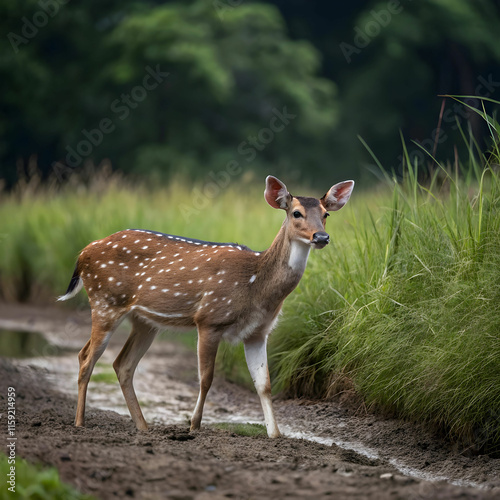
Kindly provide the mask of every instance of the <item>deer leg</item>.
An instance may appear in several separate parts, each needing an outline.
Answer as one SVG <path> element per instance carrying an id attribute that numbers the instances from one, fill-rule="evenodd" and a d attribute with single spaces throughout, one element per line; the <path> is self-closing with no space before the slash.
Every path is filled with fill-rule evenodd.
<path id="1" fill-rule="evenodd" d="M 268 436 L 271 438 L 276 438 L 280 436 L 279 430 L 275 420 L 271 398 L 271 386 L 268 368 L 267 355 L 267 336 L 264 337 L 245 341 L 244 346 L 247 365 L 257 392 L 259 396 L 264 415 Z"/>
<path id="2" fill-rule="evenodd" d="M 202 419 L 203 409 L 207 394 L 211 386 L 213 380 L 215 363 L 216 356 L 220 340 L 220 336 L 212 336 L 213 332 L 198 327 L 198 367 L 200 383 L 200 390 L 197 402 L 191 421 L 191 431 L 199 429 Z"/>
<path id="3" fill-rule="evenodd" d="M 75 422 L 75 426 L 84 426 L 85 414 L 85 407 L 88 384 L 92 374 L 95 365 L 107 346 L 110 338 L 119 321 L 104 321 L 94 314 L 92 316 L 92 326 L 91 337 L 79 353 L 78 357 L 79 361 L 78 392 L 78 398 Z"/>
<path id="4" fill-rule="evenodd" d="M 151 345 L 158 331 L 138 318 L 132 318 L 132 330 L 125 344 L 113 364 L 116 373 L 125 399 L 132 418 L 138 430 L 147 430 L 148 427 L 141 410 L 133 385 L 133 378 L 137 365 Z"/>

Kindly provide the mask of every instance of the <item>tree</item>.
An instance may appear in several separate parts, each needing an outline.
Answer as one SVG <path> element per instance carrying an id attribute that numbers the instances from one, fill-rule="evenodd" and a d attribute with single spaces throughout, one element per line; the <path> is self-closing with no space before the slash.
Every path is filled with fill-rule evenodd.
<path id="1" fill-rule="evenodd" d="M 85 8 L 67 3 L 28 44 L 9 51 L 7 61 L 0 69 L 7 95 L 4 127 L 10 129 L 3 144 L 2 167 L 11 166 L 16 159 L 36 153 L 47 171 L 55 161 L 73 167 L 79 166 L 87 159 L 111 158 L 116 168 L 143 174 L 154 172 L 167 177 L 178 172 L 189 175 L 204 175 L 225 170 L 230 166 L 233 172 L 259 168 L 278 173 L 290 170 L 297 175 L 314 167 L 317 176 L 332 167 L 330 144 L 338 114 L 334 83 L 318 76 L 320 55 L 308 42 L 289 40 L 279 10 L 266 4 L 244 4 L 233 8 L 206 0 L 149 5 L 134 2 L 106 5 L 91 1 Z M 31 0 L 10 13 L 9 17 L 32 18 L 41 7 Z"/>

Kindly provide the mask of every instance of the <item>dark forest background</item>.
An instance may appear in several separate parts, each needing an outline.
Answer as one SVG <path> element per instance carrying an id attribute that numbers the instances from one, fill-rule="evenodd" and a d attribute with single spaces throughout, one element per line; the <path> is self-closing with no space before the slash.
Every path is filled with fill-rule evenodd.
<path id="1" fill-rule="evenodd" d="M 243 170 L 280 175 L 313 183 L 345 177 L 370 180 L 370 157 L 358 136 L 362 137 L 387 169 L 401 171 L 401 131 L 412 159 L 427 159 L 415 142 L 443 160 L 453 162 L 456 148 L 467 147 L 460 133 L 470 127 L 482 150 L 489 148 L 481 139 L 487 132 L 468 107 L 440 97 L 443 93 L 500 98 L 500 2 L 491 0 L 409 0 L 332 2 L 315 0 L 283 0 L 254 2 L 242 0 L 200 0 L 179 2 L 123 0 L 98 1 L 26 0 L 12 2 L 0 1 L 0 176 L 12 187 L 20 172 L 36 164 L 46 178 L 51 174 L 63 179 L 76 169 L 110 160 L 113 168 L 138 177 L 166 182 L 173 175 L 201 180 Z M 480 100 L 468 99 L 470 106 L 482 106 Z M 441 132 L 436 132 L 441 115 Z"/>

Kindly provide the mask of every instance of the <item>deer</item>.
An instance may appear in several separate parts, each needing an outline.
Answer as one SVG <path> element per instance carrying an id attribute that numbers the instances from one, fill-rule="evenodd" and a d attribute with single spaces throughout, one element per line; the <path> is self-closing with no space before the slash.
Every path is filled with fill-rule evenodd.
<path id="1" fill-rule="evenodd" d="M 133 386 L 133 378 L 138 363 L 148 350 L 159 331 L 167 329 L 198 329 L 197 345 L 199 392 L 190 425 L 190 432 L 200 429 L 204 405 L 213 380 L 216 356 L 220 341 L 243 342 L 246 362 L 260 401 L 269 438 L 278 438 L 280 434 L 273 411 L 267 355 L 267 340 L 277 321 L 285 298 L 295 289 L 302 278 L 311 249 L 323 249 L 329 242 L 329 235 L 324 229 L 328 212 L 340 210 L 350 198 L 354 185 L 352 179 L 333 185 L 322 198 L 292 196 L 283 182 L 273 176 L 267 176 L 264 198 L 271 207 L 285 211 L 286 217 L 271 246 L 266 251 L 256 251 L 236 243 L 216 243 L 140 229 L 126 229 L 91 243 L 79 253 L 74 272 L 65 295 L 58 298 L 63 302 L 73 297 L 85 286 L 91 309 L 91 337 L 79 353 L 78 396 L 75 423 L 77 427 L 84 426 L 87 389 L 94 366 L 106 348 L 113 333 L 124 318 L 128 317 L 132 326 L 129 336 L 113 364 L 120 386 L 132 419 L 139 432 L 148 429 Z"/>

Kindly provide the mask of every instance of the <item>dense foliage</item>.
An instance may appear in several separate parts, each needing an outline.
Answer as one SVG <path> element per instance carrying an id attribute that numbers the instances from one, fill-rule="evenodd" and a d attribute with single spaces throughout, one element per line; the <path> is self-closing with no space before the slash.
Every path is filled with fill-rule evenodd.
<path id="1" fill-rule="evenodd" d="M 52 170 L 62 179 L 89 160 L 97 164 L 107 157 L 117 170 L 167 179 L 174 173 L 224 184 L 227 178 L 238 178 L 244 171 L 267 171 L 320 184 L 322 178 L 336 179 L 347 175 L 359 181 L 362 162 L 369 158 L 356 136 L 360 135 L 374 148 L 386 168 L 401 168 L 398 128 L 429 150 L 436 148 L 441 158 L 452 158 L 458 135 L 456 119 L 464 125 L 468 118 L 478 140 L 486 130 L 466 107 L 449 105 L 444 110 L 441 135 L 435 136 L 441 102 L 437 94 L 455 93 L 495 97 L 500 90 L 498 27 L 500 19 L 498 3 L 491 0 L 432 0 L 354 1 L 342 4 L 316 1 L 309 2 L 216 0 L 158 1 L 64 2 L 60 0 L 22 0 L 15 2 L 0 1 L 0 105 L 0 177 L 15 184 L 17 167 L 34 155 L 45 176 Z M 409 156 L 423 160 L 421 151 L 413 146 Z"/>

